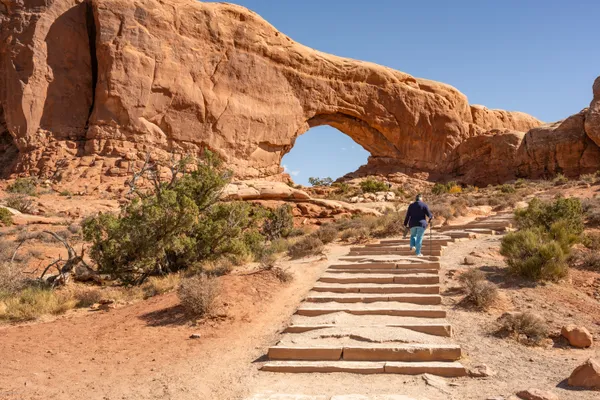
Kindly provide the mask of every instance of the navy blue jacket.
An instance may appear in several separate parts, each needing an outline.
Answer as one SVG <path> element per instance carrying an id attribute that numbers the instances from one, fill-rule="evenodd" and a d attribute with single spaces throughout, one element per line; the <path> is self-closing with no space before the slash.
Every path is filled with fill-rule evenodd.
<path id="1" fill-rule="evenodd" d="M 431 219 L 433 216 L 428 207 L 423 201 L 417 201 L 409 205 L 404 222 L 404 226 L 409 226 L 410 228 L 417 227 L 421 227 L 426 228 L 428 224 L 427 218 Z"/>

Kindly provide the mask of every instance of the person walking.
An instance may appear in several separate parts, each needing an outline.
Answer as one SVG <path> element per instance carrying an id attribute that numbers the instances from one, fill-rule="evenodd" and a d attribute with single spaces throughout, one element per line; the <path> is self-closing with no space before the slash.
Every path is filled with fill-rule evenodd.
<path id="1" fill-rule="evenodd" d="M 414 248 L 416 249 L 416 255 L 420 257 L 424 256 L 421 253 L 423 237 L 426 231 L 428 224 L 433 218 L 433 216 L 423 198 L 422 194 L 418 194 L 416 197 L 416 201 L 409 205 L 404 222 L 404 226 L 410 229 L 410 251 Z"/>

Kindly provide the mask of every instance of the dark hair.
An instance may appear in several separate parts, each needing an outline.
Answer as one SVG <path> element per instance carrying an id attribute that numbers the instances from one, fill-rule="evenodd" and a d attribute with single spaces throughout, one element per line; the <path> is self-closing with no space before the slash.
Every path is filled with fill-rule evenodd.
<path id="1" fill-rule="evenodd" d="M 416 201 L 422 200 L 422 196 L 423 198 L 422 194 L 418 193 L 420 194 L 417 194 L 416 199 Z"/>

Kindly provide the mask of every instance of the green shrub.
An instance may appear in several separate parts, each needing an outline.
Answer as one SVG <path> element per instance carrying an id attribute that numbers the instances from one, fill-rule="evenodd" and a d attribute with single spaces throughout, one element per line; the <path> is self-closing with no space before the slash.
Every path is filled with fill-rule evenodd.
<path id="1" fill-rule="evenodd" d="M 290 245 L 290 243 L 287 239 L 281 238 L 280 238 L 272 241 L 271 241 L 270 245 L 269 245 L 266 253 L 271 254 L 275 254 L 287 252 L 288 249 Z"/>
<path id="2" fill-rule="evenodd" d="M 515 185 L 513 185 L 517 188 L 521 188 L 525 186 L 527 182 L 524 179 L 520 178 L 515 181 Z"/>
<path id="3" fill-rule="evenodd" d="M 600 226 L 600 199 L 596 198 L 588 199 L 583 202 L 583 207 L 584 213 L 586 220 L 586 225 L 594 227 Z"/>
<path id="4" fill-rule="evenodd" d="M 465 299 L 480 309 L 486 310 L 498 299 L 498 288 L 493 283 L 486 281 L 483 272 L 477 269 L 471 269 L 461 274 L 459 278 L 465 287 L 467 295 Z"/>
<path id="5" fill-rule="evenodd" d="M 600 252 L 596 251 L 579 251 L 571 257 L 570 261 L 578 268 L 598 272 L 600 272 Z"/>
<path id="6" fill-rule="evenodd" d="M 314 232 L 314 236 L 320 240 L 325 244 L 331 243 L 337 238 L 338 234 L 338 229 L 334 225 L 330 224 L 326 224 L 321 226 L 318 230 Z"/>
<path id="7" fill-rule="evenodd" d="M 597 178 L 595 174 L 583 174 L 578 178 L 583 182 L 592 184 L 596 182 Z"/>
<path id="8" fill-rule="evenodd" d="M 9 196 L 6 200 L 6 206 L 17 210 L 23 213 L 28 214 L 32 213 L 34 208 L 34 203 L 32 199 L 25 195 L 19 194 Z"/>
<path id="9" fill-rule="evenodd" d="M 308 181 L 311 185 L 312 186 L 331 186 L 333 182 L 332 178 L 328 177 L 324 178 L 314 177 L 309 177 Z"/>
<path id="10" fill-rule="evenodd" d="M 361 190 L 365 193 L 373 193 L 387 191 L 389 190 L 388 184 L 370 177 L 360 182 L 360 186 Z"/>
<path id="11" fill-rule="evenodd" d="M 73 196 L 72 192 L 71 192 L 67 190 L 64 190 L 59 193 L 60 196 L 69 197 Z"/>
<path id="12" fill-rule="evenodd" d="M 303 238 L 291 246 L 290 246 L 288 250 L 288 254 L 291 258 L 295 259 L 321 254 L 323 250 L 323 242 L 318 238 L 314 236 L 310 235 Z"/>
<path id="13" fill-rule="evenodd" d="M 577 198 L 559 198 L 552 202 L 545 202 L 538 199 L 538 198 L 532 199 L 527 208 L 516 210 L 515 215 L 517 226 L 521 229 L 541 228 L 547 231 L 557 222 L 562 220 L 566 221 L 566 227 L 570 233 L 578 235 L 582 233 L 584 228 L 583 219 L 583 209 L 581 201 Z"/>
<path id="14" fill-rule="evenodd" d="M 344 182 L 337 182 L 332 184 L 332 186 L 336 188 L 336 193 L 339 194 L 347 194 L 350 192 L 351 188 L 349 184 Z"/>
<path id="15" fill-rule="evenodd" d="M 214 311 L 215 301 L 219 291 L 219 285 L 217 279 L 206 275 L 199 275 L 183 279 L 180 284 L 177 293 L 181 304 L 189 315 L 196 317 L 201 317 L 210 314 Z"/>
<path id="16" fill-rule="evenodd" d="M 584 246 L 591 250 L 597 251 L 600 250 L 600 232 L 586 232 L 582 237 L 582 242 Z"/>
<path id="17" fill-rule="evenodd" d="M 260 222 L 264 216 L 263 210 L 247 202 L 217 202 L 222 189 L 229 181 L 231 174 L 222 168 L 222 162 L 209 152 L 197 162 L 194 170 L 167 182 L 156 182 L 154 190 L 148 193 L 140 193 L 140 198 L 122 207 L 120 215 L 102 214 L 83 222 L 84 239 L 92 242 L 90 256 L 97 264 L 101 273 L 110 274 L 127 283 L 141 284 L 148 276 L 160 275 L 185 269 L 190 265 L 207 260 L 214 260 L 226 256 L 238 261 L 249 257 L 258 258 L 264 249 L 264 237 L 260 233 Z"/>
<path id="18" fill-rule="evenodd" d="M 448 188 L 445 184 L 437 183 L 433 186 L 432 191 L 432 193 L 435 195 L 440 195 L 448 192 Z"/>
<path id="19" fill-rule="evenodd" d="M 530 312 L 504 313 L 498 320 L 499 325 L 496 333 L 501 336 L 511 336 L 518 340 L 520 335 L 524 335 L 527 339 L 528 343 L 537 344 L 549 336 L 549 329 L 545 321 L 539 316 Z"/>
<path id="20" fill-rule="evenodd" d="M 500 191 L 503 193 L 515 193 L 516 191 L 515 187 L 513 185 L 507 184 L 505 184 L 500 186 Z"/>
<path id="21" fill-rule="evenodd" d="M 262 233 L 268 240 L 272 240 L 288 236 L 289 232 L 293 229 L 293 216 L 291 210 L 291 206 L 287 204 L 284 204 L 273 210 L 269 210 L 268 214 L 262 228 Z"/>
<path id="22" fill-rule="evenodd" d="M 515 274 L 528 279 L 537 280 L 556 280 L 565 276 L 568 268 L 566 261 L 568 254 L 565 250 L 566 242 L 552 239 L 550 235 L 539 228 L 535 229 L 528 229 L 507 234 L 502 240 L 501 245 L 501 254 L 506 257 L 507 263 L 511 271 Z M 562 233 L 568 236 L 567 232 Z"/>
<path id="23" fill-rule="evenodd" d="M 0 226 L 11 226 L 13 222 L 12 219 L 12 215 L 9 210 L 0 207 Z"/>
<path id="24" fill-rule="evenodd" d="M 37 186 L 36 181 L 32 178 L 18 178 L 15 182 L 11 184 L 7 187 L 7 191 L 11 193 L 33 196 L 36 195 Z"/>

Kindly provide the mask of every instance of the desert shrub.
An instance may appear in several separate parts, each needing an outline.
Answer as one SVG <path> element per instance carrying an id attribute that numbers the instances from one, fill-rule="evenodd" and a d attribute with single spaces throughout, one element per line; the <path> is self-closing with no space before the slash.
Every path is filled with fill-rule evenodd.
<path id="1" fill-rule="evenodd" d="M 455 185 L 456 186 L 452 186 L 448 189 L 448 193 L 451 194 L 457 194 L 462 193 L 462 190 L 461 186 Z"/>
<path id="2" fill-rule="evenodd" d="M 76 290 L 73 296 L 76 302 L 76 307 L 89 307 L 95 304 L 100 302 L 104 298 L 101 290 L 97 288 L 81 288 Z"/>
<path id="3" fill-rule="evenodd" d="M 127 283 L 140 284 L 149 276 L 179 271 L 204 260 L 214 260 L 227 256 L 238 262 L 251 258 L 258 258 L 264 249 L 264 237 L 260 232 L 264 210 L 247 202 L 217 202 L 222 189 L 229 181 L 231 174 L 222 167 L 222 162 L 208 151 L 203 158 L 198 160 L 193 170 L 168 182 L 159 182 L 154 185 L 155 189 L 148 193 L 140 193 L 140 197 L 123 206 L 119 215 L 102 214 L 84 221 L 83 226 L 84 239 L 92 242 L 90 256 L 97 264 L 101 273 L 111 274 Z"/>
<path id="4" fill-rule="evenodd" d="M 501 254 L 506 257 L 507 263 L 511 271 L 515 274 L 528 279 L 537 280 L 556 280 L 565 276 L 568 268 L 566 261 L 568 255 L 567 240 L 561 237 L 555 240 L 546 232 L 539 228 L 535 229 L 528 229 L 507 234 L 502 240 L 501 245 Z M 557 235 L 569 235 L 565 231 Z M 560 227 L 556 227 L 555 230 L 560 230 Z"/>
<path id="5" fill-rule="evenodd" d="M 270 269 L 270 270 L 273 274 L 280 282 L 285 283 L 291 282 L 294 278 L 294 276 L 291 272 L 286 269 L 281 268 L 276 266 Z"/>
<path id="6" fill-rule="evenodd" d="M 502 184 L 499 189 L 503 193 L 515 193 L 516 191 L 515 187 L 513 185 L 507 184 Z"/>
<path id="7" fill-rule="evenodd" d="M 213 312 L 216 298 L 219 291 L 219 285 L 217 279 L 203 274 L 183 279 L 178 287 L 177 294 L 181 304 L 188 314 L 197 317 L 201 317 Z"/>
<path id="8" fill-rule="evenodd" d="M 287 236 L 293 228 L 293 216 L 291 210 L 291 206 L 287 204 L 284 204 L 273 210 L 269 210 L 268 214 L 265 220 L 261 231 L 267 240 L 272 240 Z"/>
<path id="9" fill-rule="evenodd" d="M 583 174 L 578 178 L 583 182 L 592 184 L 596 182 L 597 178 L 595 174 Z"/>
<path id="10" fill-rule="evenodd" d="M 7 209 L 3 208 L 0 207 L 0 226 L 11 226 L 13 222 L 12 219 L 12 214 Z"/>
<path id="11" fill-rule="evenodd" d="M 17 267 L 16 265 L 8 261 L 4 261 L 0 260 L 0 299 L 7 296 L 14 294 L 26 286 L 26 279 Z"/>
<path id="12" fill-rule="evenodd" d="M 318 238 L 314 236 L 310 235 L 303 238 L 289 247 L 288 254 L 291 258 L 295 259 L 321 254 L 323 250 L 323 242 Z"/>
<path id="13" fill-rule="evenodd" d="M 557 221 L 565 221 L 567 230 L 571 233 L 579 235 L 583 232 L 584 225 L 583 222 L 583 209 L 581 201 L 577 198 L 559 198 L 554 201 L 542 201 L 537 198 L 532 199 L 527 208 L 520 209 L 515 211 L 515 217 L 517 226 L 521 229 L 541 228 L 547 232 Z"/>
<path id="14" fill-rule="evenodd" d="M 71 197 L 73 195 L 72 192 L 71 192 L 67 190 L 64 190 L 59 193 L 60 196 L 69 197 Z"/>
<path id="15" fill-rule="evenodd" d="M 451 220 L 454 216 L 454 210 L 450 203 L 439 203 L 438 204 L 434 204 L 430 206 L 430 209 L 433 215 L 437 218 L 441 218 L 445 220 Z"/>
<path id="16" fill-rule="evenodd" d="M 383 182 L 370 177 L 360 182 L 360 186 L 361 190 L 365 193 L 373 193 L 385 191 L 390 190 L 387 184 Z"/>
<path id="17" fill-rule="evenodd" d="M 369 229 L 365 227 L 360 228 L 351 228 L 343 231 L 340 236 L 341 240 L 346 241 L 363 242 L 367 240 L 371 237 L 371 233 Z"/>
<path id="18" fill-rule="evenodd" d="M 582 204 L 585 217 L 586 221 L 586 225 L 595 227 L 600 225 L 600 199 L 596 197 L 592 199 L 586 199 Z"/>
<path id="19" fill-rule="evenodd" d="M 498 289 L 493 283 L 486 281 L 483 272 L 477 269 L 471 269 L 460 275 L 460 280 L 465 287 L 467 295 L 465 299 L 480 309 L 487 309 L 498 299 Z"/>
<path id="20" fill-rule="evenodd" d="M 27 287 L 14 296 L 6 298 L 2 301 L 4 306 L 0 313 L 0 319 L 5 319 L 15 321 L 25 321 L 35 319 L 44 314 L 61 314 L 76 306 L 76 300 L 64 293 L 41 287 Z"/>
<path id="21" fill-rule="evenodd" d="M 32 199 L 25 195 L 19 194 L 9 196 L 6 200 L 6 206 L 17 210 L 23 213 L 28 214 L 32 212 L 34 208 L 34 203 Z"/>
<path id="22" fill-rule="evenodd" d="M 321 240 L 325 244 L 331 243 L 337 238 L 338 234 L 338 229 L 334 225 L 330 224 L 326 224 L 321 226 L 318 230 L 314 232 L 314 236 Z"/>
<path id="23" fill-rule="evenodd" d="M 70 233 L 74 235 L 81 233 L 81 225 L 75 224 L 70 224 L 68 228 L 67 228 Z"/>
<path id="24" fill-rule="evenodd" d="M 11 193 L 33 196 L 36 195 L 37 185 L 35 180 L 31 178 L 18 178 L 15 182 L 11 184 L 7 187 L 7 191 Z"/>
<path id="25" fill-rule="evenodd" d="M 288 248 L 289 248 L 290 244 L 289 240 L 283 238 L 279 238 L 274 240 L 270 242 L 267 253 L 271 254 L 275 254 L 287 252 Z"/>
<path id="26" fill-rule="evenodd" d="M 437 183 L 433 186 L 432 191 L 432 193 L 435 195 L 440 195 L 448 192 L 448 189 L 446 185 L 445 184 Z"/>
<path id="27" fill-rule="evenodd" d="M 600 232 L 586 232 L 582 237 L 582 242 L 584 246 L 591 250 L 597 251 L 600 250 Z"/>
<path id="28" fill-rule="evenodd" d="M 180 282 L 180 274 L 166 274 L 168 275 L 151 277 L 142 285 L 142 289 L 144 294 L 144 298 L 148 298 L 167 293 L 176 289 Z"/>
<path id="29" fill-rule="evenodd" d="M 549 333 L 549 329 L 545 321 L 539 315 L 529 312 L 506 313 L 499 318 L 498 321 L 499 325 L 496 333 L 501 336 L 506 337 L 511 336 L 517 339 L 522 335 L 524 335 L 529 343 L 535 344 L 548 337 Z"/>
<path id="30" fill-rule="evenodd" d="M 344 182 L 337 182 L 332 184 L 332 186 L 336 188 L 335 192 L 338 194 L 344 195 L 349 193 L 351 190 L 351 188 L 349 184 Z"/>
<path id="31" fill-rule="evenodd" d="M 569 182 L 569 180 L 564 174 L 560 173 L 556 175 L 552 181 L 552 183 L 556 186 L 563 185 Z"/>
<path id="32" fill-rule="evenodd" d="M 331 186 L 333 182 L 332 178 L 328 177 L 324 178 L 314 177 L 309 177 L 308 181 L 311 185 L 312 186 Z"/>
<path id="33" fill-rule="evenodd" d="M 514 186 L 517 188 L 521 188 L 525 186 L 526 186 L 526 180 L 522 178 L 520 178 L 516 180 Z"/>

